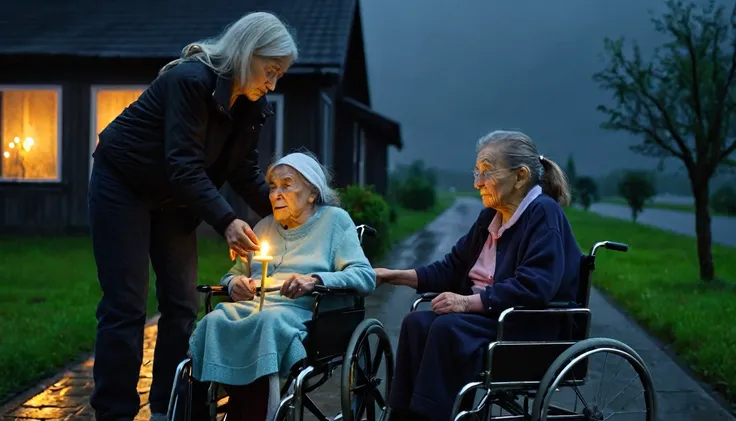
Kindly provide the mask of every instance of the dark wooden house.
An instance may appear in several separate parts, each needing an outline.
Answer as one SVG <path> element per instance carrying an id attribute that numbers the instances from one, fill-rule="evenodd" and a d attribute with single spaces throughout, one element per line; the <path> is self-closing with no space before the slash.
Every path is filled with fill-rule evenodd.
<path id="1" fill-rule="evenodd" d="M 399 124 L 371 110 L 359 0 L 127 0 L 123 1 L 75 0 L 55 1 L 25 0 L 5 2 L 0 19 L 0 206 L 0 233 L 54 233 L 85 232 L 88 228 L 86 195 L 94 146 L 99 132 L 153 80 L 161 66 L 178 56 L 183 47 L 191 42 L 219 34 L 227 24 L 252 10 L 273 11 L 294 29 L 301 56 L 268 97 L 276 112 L 262 132 L 259 149 L 263 168 L 276 156 L 302 146 L 314 152 L 334 171 L 336 185 L 371 184 L 381 193 L 386 190 L 388 147 L 402 148 Z M 253 214 L 224 186 L 224 192 L 242 216 L 250 220 Z"/>

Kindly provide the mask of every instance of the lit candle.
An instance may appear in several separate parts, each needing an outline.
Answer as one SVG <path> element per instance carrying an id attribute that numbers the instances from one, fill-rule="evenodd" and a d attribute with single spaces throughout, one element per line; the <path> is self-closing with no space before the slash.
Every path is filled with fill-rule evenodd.
<path id="1" fill-rule="evenodd" d="M 260 254 L 254 255 L 254 261 L 258 261 L 262 262 L 262 274 L 260 294 L 259 312 L 262 311 L 263 306 L 264 302 L 267 285 L 267 280 L 268 262 L 274 259 L 273 257 L 268 255 L 269 246 L 267 242 L 263 241 L 260 246 Z"/>

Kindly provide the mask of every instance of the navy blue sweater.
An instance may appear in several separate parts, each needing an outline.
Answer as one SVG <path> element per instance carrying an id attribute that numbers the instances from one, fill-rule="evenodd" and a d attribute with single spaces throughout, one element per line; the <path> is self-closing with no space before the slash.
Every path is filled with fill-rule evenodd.
<path id="1" fill-rule="evenodd" d="M 567 302 L 576 301 L 582 253 L 574 237 L 572 230 L 561 206 L 549 196 L 541 193 L 527 208 L 513 226 L 506 230 L 498 241 L 494 282 L 481 293 L 485 313 L 497 314 L 506 309 L 515 306 L 544 307 L 551 301 Z M 465 295 L 471 294 L 472 281 L 468 275 L 470 270 L 477 260 L 489 234 L 488 228 L 496 213 L 494 209 L 484 209 L 467 234 L 460 238 L 449 253 L 443 259 L 416 269 L 418 277 L 417 293 L 449 291 Z"/>

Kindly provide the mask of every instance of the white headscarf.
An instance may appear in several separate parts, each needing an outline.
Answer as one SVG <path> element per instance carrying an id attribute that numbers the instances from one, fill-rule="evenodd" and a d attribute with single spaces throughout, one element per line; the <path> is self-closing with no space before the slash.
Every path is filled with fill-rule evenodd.
<path id="1" fill-rule="evenodd" d="M 278 160 L 273 166 L 274 168 L 279 165 L 286 165 L 290 166 L 296 170 L 310 183 L 318 190 L 320 199 L 324 201 L 325 199 L 325 194 L 328 189 L 326 176 L 322 168 L 318 162 L 310 156 L 303 153 L 291 153 Z"/>

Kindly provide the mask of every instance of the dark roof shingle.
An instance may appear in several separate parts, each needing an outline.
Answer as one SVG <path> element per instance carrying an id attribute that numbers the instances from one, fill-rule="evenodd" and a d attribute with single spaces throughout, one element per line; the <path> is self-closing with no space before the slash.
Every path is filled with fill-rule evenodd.
<path id="1" fill-rule="evenodd" d="M 0 16 L 0 54 L 50 54 L 113 57 L 178 57 L 182 48 L 188 43 L 219 34 L 225 26 L 251 11 L 272 11 L 294 29 L 300 53 L 298 65 L 314 65 L 341 66 L 347 51 L 351 26 L 357 0 L 86 0 L 17 0 L 4 2 Z"/>

